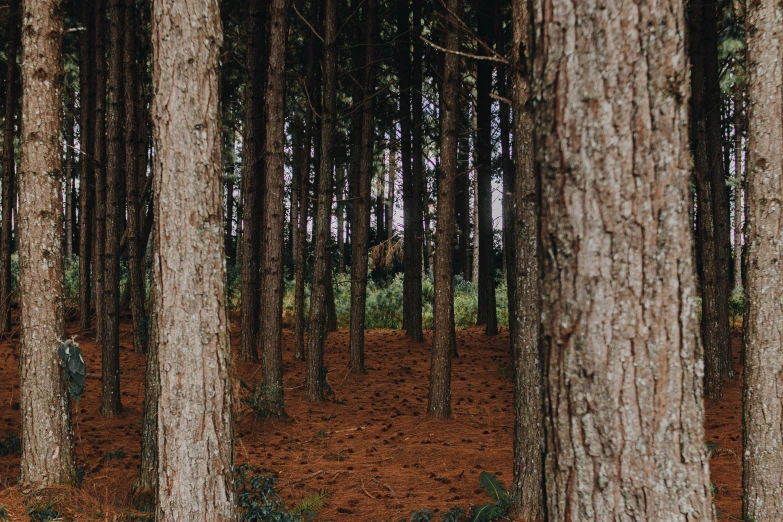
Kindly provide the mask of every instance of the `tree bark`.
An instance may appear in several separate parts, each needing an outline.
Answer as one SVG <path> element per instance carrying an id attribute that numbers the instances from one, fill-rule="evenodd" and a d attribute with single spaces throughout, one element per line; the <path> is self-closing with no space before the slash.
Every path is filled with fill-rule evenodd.
<path id="1" fill-rule="evenodd" d="M 734 102 L 734 170 L 735 174 L 734 197 L 734 228 L 733 232 L 734 246 L 733 260 L 734 288 L 741 291 L 743 288 L 742 273 L 743 221 L 743 198 L 742 191 L 743 169 L 742 157 L 743 151 L 742 141 L 743 125 L 743 114 L 741 94 L 738 94 Z"/>
<path id="2" fill-rule="evenodd" d="M 486 335 L 494 335 L 498 334 L 496 305 L 494 240 L 492 204 L 492 102 L 490 96 L 492 89 L 492 79 L 494 68 L 489 60 L 478 60 L 476 64 L 477 71 L 476 90 L 476 157 L 477 161 L 476 170 L 478 190 L 476 201 L 478 205 L 478 220 L 474 225 L 478 231 L 479 243 L 473 247 L 478 249 L 478 324 L 484 324 Z M 478 13 L 478 37 L 486 43 L 491 42 L 493 31 L 493 5 L 487 1 L 479 2 Z"/>
<path id="3" fill-rule="evenodd" d="M 312 401 L 323 401 L 324 378 L 323 373 L 323 349 L 326 336 L 327 318 L 327 286 L 330 282 L 329 272 L 331 268 L 329 249 L 331 222 L 333 152 L 332 147 L 333 143 L 336 97 L 336 38 L 337 34 L 336 21 L 337 0 L 326 0 L 324 7 L 325 18 L 324 29 L 324 39 L 325 55 L 323 65 L 323 98 L 319 171 L 317 191 L 318 197 L 314 232 L 315 252 L 315 263 L 310 303 L 307 350 L 307 363 L 305 389 L 305 399 Z"/>
<path id="4" fill-rule="evenodd" d="M 706 50 L 704 37 L 705 25 L 703 0 L 696 0 L 689 5 L 688 19 L 690 35 L 691 81 L 691 138 L 697 206 L 697 253 L 699 260 L 702 304 L 701 331 L 704 348 L 705 375 L 704 380 L 706 398 L 717 400 L 722 398 L 723 390 L 722 381 L 724 373 L 723 341 L 721 303 L 724 297 L 720 287 L 720 266 L 718 262 L 716 245 L 718 241 L 714 207 L 715 199 L 713 193 L 715 186 L 709 171 L 711 167 L 709 142 L 706 92 L 705 57 Z"/>
<path id="5" fill-rule="evenodd" d="M 123 65 L 125 117 L 124 121 L 125 135 L 125 182 L 127 205 L 126 241 L 128 256 L 128 279 L 127 284 L 129 288 L 133 331 L 133 342 L 137 353 L 145 352 L 147 347 L 147 321 L 144 307 L 145 295 L 144 258 L 146 243 L 142 244 L 141 223 L 143 219 L 141 186 L 144 179 L 140 174 L 140 163 L 146 164 L 146 157 L 139 154 L 142 133 L 131 132 L 132 129 L 141 129 L 145 124 L 140 117 L 140 105 L 144 103 L 143 88 L 139 80 L 140 70 L 136 63 L 138 51 L 138 26 L 135 0 L 123 0 L 125 12 L 124 53 Z M 145 161 L 139 161 L 142 156 Z"/>
<path id="6" fill-rule="evenodd" d="M 109 37 L 110 43 L 108 76 L 107 81 L 107 136 L 106 187 L 104 282 L 104 303 L 105 321 L 102 342 L 102 391 L 101 414 L 106 417 L 114 417 L 121 412 L 119 353 L 119 311 L 120 251 L 119 247 L 124 209 L 120 184 L 124 179 L 123 173 L 124 154 L 122 124 L 123 118 L 122 102 L 123 36 L 125 14 L 123 0 L 110 0 L 110 20 Z"/>
<path id="7" fill-rule="evenodd" d="M 65 206 L 64 213 L 64 251 L 65 259 L 71 261 L 73 254 L 73 232 L 72 209 L 73 201 L 72 197 L 73 173 L 75 167 L 74 162 L 75 126 L 75 92 L 66 85 L 65 89 L 66 91 L 67 104 L 64 116 L 65 132 L 65 149 L 64 154 L 65 158 L 64 175 L 65 188 L 64 189 Z"/>
<path id="8" fill-rule="evenodd" d="M 76 477 L 75 459 L 71 426 L 71 406 L 62 364 L 56 349 L 65 335 L 64 312 L 64 291 L 62 185 L 62 139 L 61 116 L 63 66 L 62 55 L 63 20 L 59 2 L 55 0 L 26 0 L 23 7 L 21 76 L 24 91 L 22 101 L 21 162 L 19 180 L 19 234 L 21 317 L 20 398 L 22 417 L 21 482 L 46 486 L 72 483 Z"/>
<path id="9" fill-rule="evenodd" d="M 261 212 L 263 173 L 261 152 L 263 144 L 263 81 L 264 73 L 261 63 L 261 58 L 264 34 L 261 11 L 262 0 L 249 0 L 247 4 L 247 13 L 245 38 L 247 43 L 246 62 L 245 107 L 245 140 L 243 149 L 245 169 L 242 184 L 243 212 L 241 323 L 240 361 L 255 362 L 259 359 L 257 346 L 260 303 L 260 275 L 259 271 L 261 248 Z"/>
<path id="10" fill-rule="evenodd" d="M 91 274 L 93 235 L 92 230 L 94 214 L 95 188 L 94 172 L 95 166 L 94 156 L 95 148 L 95 89 L 96 85 L 95 68 L 96 62 L 95 51 L 95 11 L 89 2 L 81 2 L 81 21 L 85 29 L 80 36 L 80 171 L 79 208 L 80 212 L 79 233 L 79 282 L 80 328 L 83 332 L 90 328 L 92 287 Z"/>
<path id="11" fill-rule="evenodd" d="M 715 521 L 704 442 L 701 358 L 693 268 L 689 189 L 688 110 L 688 61 L 685 54 L 684 7 L 680 0 L 663 1 L 653 4 L 632 1 L 604 4 L 599 12 L 590 3 L 551 0 L 533 5 L 535 34 L 532 95 L 536 131 L 534 145 L 541 192 L 540 234 L 546 450 L 545 463 L 547 520 Z"/>
<path id="12" fill-rule="evenodd" d="M 466 280 L 470 280 L 472 273 L 471 267 L 472 255 L 470 246 L 471 232 L 471 225 L 470 190 L 471 186 L 470 173 L 470 161 L 471 141 L 470 136 L 473 130 L 473 124 L 468 101 L 461 107 L 457 104 L 458 115 L 456 136 L 458 153 L 456 165 L 456 173 L 455 216 L 457 227 L 457 259 L 456 264 L 457 272 Z M 459 90 L 462 79 L 458 79 Z"/>
<path id="13" fill-rule="evenodd" d="M 8 63 L 5 80 L 6 84 L 3 140 L 3 151 L 2 164 L 3 168 L 1 201 L 2 205 L 2 225 L 0 244 L 0 330 L 4 333 L 11 332 L 11 303 L 12 281 L 11 262 L 13 229 L 12 224 L 12 212 L 16 200 L 14 186 L 16 182 L 14 151 L 16 91 L 16 79 L 19 72 L 17 64 L 18 49 L 20 44 L 22 19 L 21 12 L 20 0 L 13 0 L 9 6 L 9 17 L 8 24 L 9 30 L 6 54 Z"/>
<path id="14" fill-rule="evenodd" d="M 94 279 L 93 292 L 95 307 L 96 324 L 95 329 L 97 342 L 102 343 L 105 323 L 105 289 L 104 282 L 106 222 L 106 130 L 106 107 L 107 91 L 105 46 L 106 32 L 105 0 L 95 0 L 95 97 L 94 155 L 95 163 L 94 169 L 95 199 L 94 208 L 95 212 L 93 238 L 93 253 L 94 257 L 93 268 Z"/>
<path id="15" fill-rule="evenodd" d="M 428 416 L 438 419 L 448 419 L 451 415 L 451 380 L 452 340 L 454 336 L 453 273 L 453 254 L 457 166 L 457 134 L 459 87 L 459 59 L 453 52 L 446 52 L 444 59 L 443 78 L 441 98 L 441 124 L 440 147 L 441 161 L 438 177 L 435 271 L 434 324 L 430 374 L 430 384 L 428 404 Z M 442 19 L 445 26 L 445 48 L 451 51 L 458 51 L 458 33 L 453 17 L 457 7 L 457 0 L 444 0 Z"/>
<path id="16" fill-rule="evenodd" d="M 352 214 L 352 223 L 351 306 L 349 364 L 352 373 L 365 373 L 364 356 L 364 344 L 366 320 L 366 296 L 368 277 L 368 256 L 370 221 L 371 182 L 373 174 L 374 144 L 374 100 L 376 73 L 375 62 L 375 40 L 378 22 L 377 13 L 378 0 L 368 0 L 363 24 L 366 28 L 365 37 L 363 72 L 360 77 L 363 83 L 358 91 L 362 94 L 361 116 L 358 154 L 359 160 L 356 176 L 356 191 Z"/>
<path id="17" fill-rule="evenodd" d="M 525 53 L 531 42 L 528 26 L 530 15 L 528 4 L 522 0 L 514 0 L 512 4 L 513 33 L 512 48 L 512 93 L 514 132 L 514 171 L 505 176 L 508 210 L 506 227 L 510 232 L 508 275 L 509 285 L 509 323 L 514 374 L 514 438 L 512 490 L 516 498 L 514 513 L 520 520 L 535 522 L 543 520 L 544 494 L 542 486 L 542 471 L 544 438 L 541 378 L 541 357 L 539 352 L 541 315 L 540 272 L 538 241 L 539 190 L 534 169 L 533 126 L 529 103 L 530 95 L 528 57 Z"/>
<path id="18" fill-rule="evenodd" d="M 780 65 L 783 58 L 783 28 L 780 23 L 782 12 L 780 2 L 765 0 L 748 5 L 747 18 L 748 109 L 747 206 L 747 238 L 746 287 L 748 308 L 745 326 L 745 342 L 743 388 L 743 520 L 780 520 L 783 515 L 783 401 L 780 394 L 780 376 L 783 369 L 783 352 L 780 327 L 783 280 L 779 264 L 783 249 L 780 238 L 783 233 L 780 199 L 783 194 L 783 72 Z"/>
<path id="19" fill-rule="evenodd" d="M 158 481 L 156 519 L 220 522 L 235 521 L 232 443 L 233 438 L 230 375 L 230 349 L 225 288 L 225 254 L 222 233 L 222 171 L 218 84 L 219 51 L 223 40 L 217 0 L 176 0 L 169 2 L 153 2 L 152 22 L 155 156 L 156 234 L 159 250 L 154 261 L 158 275 L 157 316 L 160 395 L 158 410 L 158 476 L 166 479 Z"/>
<path id="20" fill-rule="evenodd" d="M 422 93 L 423 83 L 422 60 L 423 52 L 420 38 L 422 27 L 422 0 L 412 0 L 413 19 L 412 48 L 413 52 L 411 82 L 412 126 L 412 203 L 411 207 L 412 225 L 411 230 L 413 246 L 411 263 L 415 266 L 416 274 L 410 276 L 411 293 L 406 295 L 405 305 L 411 314 L 409 326 L 406 330 L 407 335 L 419 342 L 423 342 L 422 295 L 422 277 L 424 258 L 424 199 L 426 188 L 423 149 L 423 101 Z M 407 208 L 404 214 L 408 215 Z"/>
<path id="21" fill-rule="evenodd" d="M 284 267 L 283 262 L 284 232 L 284 162 L 285 131 L 284 122 L 285 61 L 286 47 L 288 0 L 272 0 L 270 7 L 270 17 L 269 56 L 267 74 L 265 133 L 264 167 L 266 188 L 264 195 L 264 210 L 266 214 L 263 241 L 265 245 L 262 270 L 262 286 L 264 290 L 265 302 L 262 308 L 263 366 L 264 380 L 273 392 L 274 414 L 281 416 L 285 415 L 283 404 L 282 329 Z"/>

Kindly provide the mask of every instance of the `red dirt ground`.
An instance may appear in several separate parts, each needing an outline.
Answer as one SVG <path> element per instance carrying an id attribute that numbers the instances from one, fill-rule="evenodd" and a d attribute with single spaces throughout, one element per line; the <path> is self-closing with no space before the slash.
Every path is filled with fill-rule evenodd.
<path id="1" fill-rule="evenodd" d="M 510 483 L 513 427 L 512 389 L 507 330 L 493 338 L 484 336 L 479 328 L 456 333 L 460 357 L 453 364 L 453 418 L 448 421 L 431 421 L 426 416 L 430 343 L 412 343 L 399 331 L 368 331 L 366 339 L 367 376 L 355 376 L 347 372 L 348 332 L 330 333 L 326 348 L 327 377 L 337 400 L 314 405 L 303 400 L 304 363 L 293 362 L 291 330 L 284 333 L 285 398 L 289 421 L 254 420 L 249 414 L 236 424 L 235 461 L 272 469 L 278 476 L 277 489 L 289 506 L 314 493 L 329 491 L 327 506 L 319 512 L 318 521 L 356 520 L 389 521 L 406 520 L 412 510 L 427 507 L 441 513 L 457 503 L 464 508 L 488 501 L 477 482 L 482 469 L 494 473 L 506 484 Z M 83 516 L 76 514 L 74 520 L 103 520 L 129 520 L 134 505 L 129 491 L 137 476 L 143 393 L 144 358 L 133 353 L 129 325 L 123 325 L 121 354 L 123 416 L 106 420 L 99 415 L 100 373 L 100 350 L 96 344 L 77 335 L 78 324 L 68 324 L 84 352 L 88 373 L 86 394 L 79 403 L 75 432 L 78 463 L 87 467 L 80 494 L 64 493 L 58 496 L 62 503 L 78 503 Z M 725 400 L 707 406 L 707 439 L 718 444 L 710 463 L 717 505 L 725 521 L 741 513 L 741 387 L 739 379 L 727 383 Z M 18 389 L 18 338 L 0 343 L 0 436 L 19 432 Z M 6 504 L 14 520 L 27 520 L 22 503 L 26 500 L 15 484 L 19 471 L 19 455 L 0 458 L 0 505 Z M 237 378 L 252 382 L 259 365 L 236 363 Z M 125 458 L 106 460 L 106 455 L 124 448 Z M 236 325 L 231 334 L 236 351 L 239 337 Z"/>

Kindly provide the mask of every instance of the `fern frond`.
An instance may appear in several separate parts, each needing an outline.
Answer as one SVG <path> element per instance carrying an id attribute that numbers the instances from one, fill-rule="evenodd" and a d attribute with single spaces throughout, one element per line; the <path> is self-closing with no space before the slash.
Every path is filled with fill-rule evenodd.
<path id="1" fill-rule="evenodd" d="M 487 493 L 489 497 L 498 502 L 507 492 L 505 486 L 498 480 L 496 476 L 483 470 L 480 475 L 479 484 Z"/>

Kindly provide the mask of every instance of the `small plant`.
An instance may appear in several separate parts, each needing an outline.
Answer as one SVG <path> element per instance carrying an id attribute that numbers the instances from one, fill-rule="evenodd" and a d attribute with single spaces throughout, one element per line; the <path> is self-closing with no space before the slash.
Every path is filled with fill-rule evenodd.
<path id="1" fill-rule="evenodd" d="M 69 339 L 60 343 L 58 347 L 58 353 L 64 364 L 64 374 L 70 393 L 74 400 L 78 402 L 84 392 L 86 375 L 86 365 L 78 345 L 73 340 Z"/>
<path id="2" fill-rule="evenodd" d="M 235 472 L 237 497 L 240 514 L 239 520 L 243 522 L 299 522 L 302 518 L 288 511 L 274 488 L 276 479 L 269 475 L 262 474 L 262 470 L 243 464 L 236 468 Z"/>
<path id="3" fill-rule="evenodd" d="M 19 435 L 15 433 L 10 433 L 0 439 L 0 456 L 17 455 L 21 455 L 21 441 Z"/>
<path id="4" fill-rule="evenodd" d="M 28 508 L 28 513 L 31 522 L 47 522 L 54 521 L 59 519 L 59 513 L 54 508 L 56 504 L 56 500 L 52 499 L 41 503 L 36 503 Z"/>
<path id="5" fill-rule="evenodd" d="M 326 491 L 322 491 L 317 494 L 306 497 L 299 502 L 291 511 L 291 513 L 299 517 L 299 521 L 311 521 L 316 515 L 325 505 L 330 493 Z"/>
<path id="6" fill-rule="evenodd" d="M 7 522 L 10 518 L 10 514 L 9 514 L 7 505 L 3 504 L 1 505 L 0 506 L 0 521 L 5 522 Z"/>
<path id="7" fill-rule="evenodd" d="M 455 506 L 439 517 L 441 522 L 458 522 L 466 520 L 470 522 L 491 522 L 504 519 L 510 519 L 510 511 L 514 498 L 501 482 L 492 473 L 482 472 L 479 479 L 479 484 L 494 502 L 472 507 L 469 515 L 459 506 Z M 430 509 L 424 509 L 413 511 L 409 519 L 410 522 L 428 522 L 435 520 L 435 516 Z"/>
<path id="8" fill-rule="evenodd" d="M 326 454 L 322 457 L 326 460 L 333 461 L 337 461 L 341 462 L 345 460 L 345 456 L 343 454 L 339 453 L 329 453 L 331 454 Z"/>
<path id="9" fill-rule="evenodd" d="M 244 381 L 240 381 L 240 386 L 247 392 L 245 397 L 241 399 L 242 403 L 246 405 L 256 418 L 265 418 L 278 416 L 284 407 L 282 391 L 279 385 L 273 384 L 266 382 L 254 382 L 251 386 Z"/>
<path id="10" fill-rule="evenodd" d="M 415 510 L 410 514 L 409 522 L 429 522 L 434 519 L 434 515 L 430 509 Z"/>
<path id="11" fill-rule="evenodd" d="M 315 437 L 326 438 L 328 437 L 328 433 L 322 428 L 317 431 L 315 435 L 317 436 Z"/>
<path id="12" fill-rule="evenodd" d="M 498 373 L 503 377 L 509 377 L 512 375 L 512 371 L 510 367 L 502 364 L 500 364 L 497 369 Z"/>
<path id="13" fill-rule="evenodd" d="M 117 460 L 121 460 L 125 458 L 126 454 L 122 446 L 113 452 L 107 452 L 104 457 L 105 461 Z"/>

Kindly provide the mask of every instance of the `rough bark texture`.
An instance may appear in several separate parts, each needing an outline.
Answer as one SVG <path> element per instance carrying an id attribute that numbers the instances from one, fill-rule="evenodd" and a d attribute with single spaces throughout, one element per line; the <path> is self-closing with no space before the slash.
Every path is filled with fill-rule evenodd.
<path id="1" fill-rule="evenodd" d="M 65 131 L 64 170 L 64 196 L 65 200 L 64 217 L 64 258 L 70 260 L 73 254 L 73 235 L 72 206 L 73 204 L 72 193 L 74 162 L 75 124 L 75 112 L 74 91 L 66 87 L 66 108 L 64 116 Z"/>
<path id="2" fill-rule="evenodd" d="M 441 161 L 438 177 L 436 248 L 434 275 L 435 294 L 434 299 L 434 323 L 430 375 L 430 386 L 428 404 L 428 416 L 438 419 L 450 418 L 451 413 L 451 380 L 452 340 L 454 336 L 453 301 L 453 253 L 455 213 L 455 184 L 457 176 L 457 134 L 459 71 L 459 59 L 453 52 L 445 53 L 441 99 L 441 126 L 440 147 Z M 457 0 L 444 0 L 443 22 L 445 26 L 445 48 L 456 52 L 458 46 L 458 37 L 452 13 L 456 12 Z"/>
<path id="3" fill-rule="evenodd" d="M 63 69 L 62 56 L 63 19 L 59 0 L 25 0 L 23 8 L 22 48 L 21 72 L 23 89 L 20 174 L 19 179 L 19 232 L 21 316 L 20 399 L 22 422 L 21 482 L 42 485 L 71 484 L 76 478 L 75 460 L 71 427 L 71 407 L 61 361 L 56 350 L 65 335 L 64 312 L 63 260 L 62 169 L 61 113 Z"/>
<path id="4" fill-rule="evenodd" d="M 2 224 L 0 244 L 0 331 L 6 333 L 11 331 L 11 301 L 12 281 L 11 264 L 12 242 L 12 212 L 15 201 L 15 168 L 14 151 L 15 119 L 16 80 L 19 70 L 16 64 L 21 35 L 21 26 L 22 22 L 20 0 L 13 0 L 9 6 L 10 11 L 8 23 L 9 29 L 7 49 L 6 53 L 9 65 L 6 69 L 5 83 L 6 87 L 3 138 L 2 177 L 2 194 L 1 198 L 2 208 Z"/>
<path id="5" fill-rule="evenodd" d="M 720 267 L 717 256 L 717 232 L 714 207 L 715 200 L 714 193 L 715 188 L 710 172 L 711 167 L 709 142 L 706 92 L 708 88 L 705 70 L 706 39 L 702 36 L 706 29 L 704 17 L 705 7 L 702 0 L 696 0 L 689 5 L 688 18 L 690 36 L 691 78 L 692 95 L 691 102 L 691 143 L 693 158 L 697 208 L 697 253 L 699 260 L 702 305 L 701 322 L 701 335 L 704 347 L 705 378 L 705 397 L 716 400 L 722 398 L 723 358 L 722 344 L 724 335 L 722 327 L 721 302 L 725 298 L 720 287 Z M 726 327 L 728 327 L 728 316 L 726 316 Z"/>
<path id="6" fill-rule="evenodd" d="M 102 342 L 105 322 L 104 293 L 106 194 L 106 100 L 107 91 L 105 46 L 106 32 L 105 0 L 95 0 L 95 85 L 94 168 L 95 200 L 94 209 L 95 213 L 93 235 L 93 268 L 94 280 L 93 291 L 96 321 L 95 329 L 97 342 Z"/>
<path id="7" fill-rule="evenodd" d="M 476 197 L 478 213 L 478 220 L 474 225 L 478 231 L 478 245 L 473 246 L 478 249 L 478 324 L 484 324 L 486 335 L 496 335 L 498 331 L 496 305 L 493 221 L 492 202 L 492 104 L 491 100 L 493 68 L 491 61 L 479 60 L 476 65 L 477 69 L 476 127 L 476 157 L 477 161 L 476 170 L 478 189 Z M 491 42 L 493 30 L 493 7 L 489 1 L 482 1 L 478 8 L 478 36 L 485 42 Z"/>
<path id="8" fill-rule="evenodd" d="M 534 5 L 534 53 L 533 88 L 536 156 L 541 192 L 540 224 L 546 441 L 546 520 L 714 521 L 704 441 L 701 348 L 699 343 L 690 218 L 688 134 L 688 62 L 685 53 L 684 7 L 682 1 L 597 3 L 550 0 Z"/>
<path id="9" fill-rule="evenodd" d="M 262 284 L 265 300 L 262 310 L 262 351 L 264 380 L 274 392 L 275 414 L 284 415 L 283 400 L 282 331 L 284 264 L 283 266 L 285 196 L 284 183 L 284 147 L 285 143 L 284 114 L 285 66 L 288 0 L 272 0 L 270 7 L 270 17 L 269 56 L 267 74 L 264 162 L 266 188 L 264 192 L 264 251 L 262 267 Z"/>
<path id="10" fill-rule="evenodd" d="M 107 85 L 107 126 L 106 197 L 104 263 L 104 303 L 105 321 L 102 340 L 102 389 L 101 414 L 109 418 L 118 415 L 121 409 L 120 393 L 119 350 L 119 328 L 120 238 L 124 209 L 121 186 L 124 182 L 124 153 L 122 125 L 123 118 L 122 101 L 123 31 L 125 14 L 123 0 L 110 0 L 110 22 L 109 37 L 110 43 Z"/>
<path id="11" fill-rule="evenodd" d="M 323 349 L 326 336 L 327 316 L 327 287 L 330 282 L 331 263 L 329 257 L 330 228 L 331 220 L 333 153 L 332 149 L 334 130 L 336 95 L 336 18 L 337 0 L 326 0 L 324 7 L 325 16 L 324 33 L 325 56 L 323 66 L 324 75 L 323 84 L 323 99 L 319 171 L 317 187 L 317 206 L 314 232 L 315 252 L 315 263 L 310 303 L 307 350 L 307 363 L 305 389 L 305 396 L 308 401 L 323 401 Z"/>
<path id="12" fill-rule="evenodd" d="M 513 477 L 512 490 L 517 499 L 514 514 L 521 520 L 532 522 L 543 520 L 543 503 L 542 470 L 544 441 L 541 378 L 541 360 L 539 349 L 541 319 L 538 244 L 538 190 L 533 165 L 533 128 L 529 103 L 530 93 L 526 50 L 530 48 L 530 37 L 527 21 L 530 15 L 528 5 L 524 0 L 515 0 L 512 4 L 513 11 L 512 78 L 512 94 L 514 117 L 514 172 L 508 177 L 514 183 L 506 188 L 510 205 L 508 228 L 513 231 L 510 235 L 513 267 L 509 264 L 509 303 L 513 312 L 510 316 L 511 347 L 514 370 L 514 420 Z"/>
<path id="13" fill-rule="evenodd" d="M 231 392 L 229 379 L 230 353 L 225 288 L 225 254 L 222 233 L 222 172 L 218 85 L 218 65 L 222 36 L 218 0 L 178 0 L 153 3 L 152 24 L 153 60 L 153 118 L 156 143 L 155 168 L 156 235 L 160 249 L 154 261 L 159 272 L 157 307 L 160 396 L 158 411 L 158 520 L 229 522 L 235 521 L 235 498 L 233 480 Z"/>
<path id="14" fill-rule="evenodd" d="M 80 34 L 80 173 L 79 208 L 80 212 L 79 231 L 79 285 L 80 327 L 82 331 L 89 329 L 91 314 L 91 298 L 92 226 L 94 214 L 94 153 L 95 67 L 95 34 L 94 11 L 89 2 L 81 2 L 81 23 L 87 29 Z"/>
<path id="15" fill-rule="evenodd" d="M 358 153 L 359 157 L 356 179 L 356 191 L 353 203 L 352 222 L 351 307 L 349 357 L 351 371 L 355 373 L 365 373 L 364 358 L 364 342 L 366 311 L 366 295 L 368 276 L 368 247 L 370 223 L 371 180 L 373 175 L 374 127 L 375 59 L 374 45 L 377 29 L 377 0 L 368 0 L 364 24 L 366 26 L 363 71 L 360 75 L 364 84 L 358 89 L 365 98 L 362 103 Z"/>
<path id="16" fill-rule="evenodd" d="M 263 176 L 261 151 L 263 136 L 262 124 L 263 116 L 263 73 L 260 56 L 264 32 L 263 25 L 260 21 L 262 0 L 249 0 L 247 4 L 247 14 L 245 36 L 247 42 L 245 98 L 245 112 L 244 175 L 242 181 L 243 215 L 242 264 L 241 319 L 241 337 L 239 354 L 241 361 L 257 361 L 258 355 L 257 347 L 260 299 L 260 250 L 262 186 Z"/>
<path id="17" fill-rule="evenodd" d="M 742 158 L 743 152 L 742 138 L 743 128 L 743 117 L 742 100 L 739 94 L 734 103 L 734 173 L 735 181 L 733 193 L 734 213 L 733 236 L 734 241 L 733 258 L 733 273 L 734 289 L 743 290 L 742 271 L 743 224 L 743 196 L 742 192 L 743 168 Z"/>
<path id="18" fill-rule="evenodd" d="M 780 270 L 780 260 L 783 253 L 783 219 L 781 205 L 783 190 L 783 29 L 780 22 L 783 15 L 783 5 L 773 0 L 763 0 L 748 5 L 747 31 L 749 107 L 748 111 L 747 208 L 747 264 L 746 285 L 748 309 L 745 326 L 744 393 L 743 400 L 744 442 L 743 461 L 743 520 L 781 520 L 783 516 L 783 403 L 780 391 L 780 377 L 783 370 L 783 337 L 779 328 L 782 320 L 780 304 L 783 297 L 783 275 Z"/>
<path id="19" fill-rule="evenodd" d="M 413 52 L 411 82 L 412 125 L 412 198 L 411 213 L 413 217 L 412 223 L 413 247 L 412 255 L 419 274 L 411 278 L 411 295 L 406 294 L 406 305 L 411 315 L 409 326 L 406 332 L 409 336 L 418 341 L 423 341 L 422 296 L 422 272 L 424 260 L 424 229 L 423 222 L 425 183 L 423 148 L 423 97 L 421 92 L 423 83 L 422 60 L 422 44 L 419 36 L 422 30 L 421 13 L 421 0 L 413 0 L 413 33 L 411 37 L 413 41 Z M 408 215 L 407 208 L 404 214 Z M 409 230 L 407 224 L 405 230 Z"/>
<path id="20" fill-rule="evenodd" d="M 136 63 L 138 48 L 137 40 L 138 26 L 135 0 L 123 0 L 125 10 L 124 55 L 123 63 L 124 71 L 124 96 L 125 112 L 124 116 L 125 142 L 125 190 L 127 202 L 126 242 L 128 257 L 128 282 L 133 330 L 133 344 L 138 353 L 146 351 L 147 339 L 147 321 L 144 308 L 145 293 L 144 266 L 144 255 L 146 244 L 142 244 L 141 230 L 142 214 L 142 204 L 141 183 L 144 179 L 141 175 L 140 164 L 146 165 L 146 154 L 140 155 L 142 133 L 133 130 L 144 128 L 145 122 L 140 119 L 141 111 L 140 107 L 145 101 L 140 80 L 140 69 Z"/>

